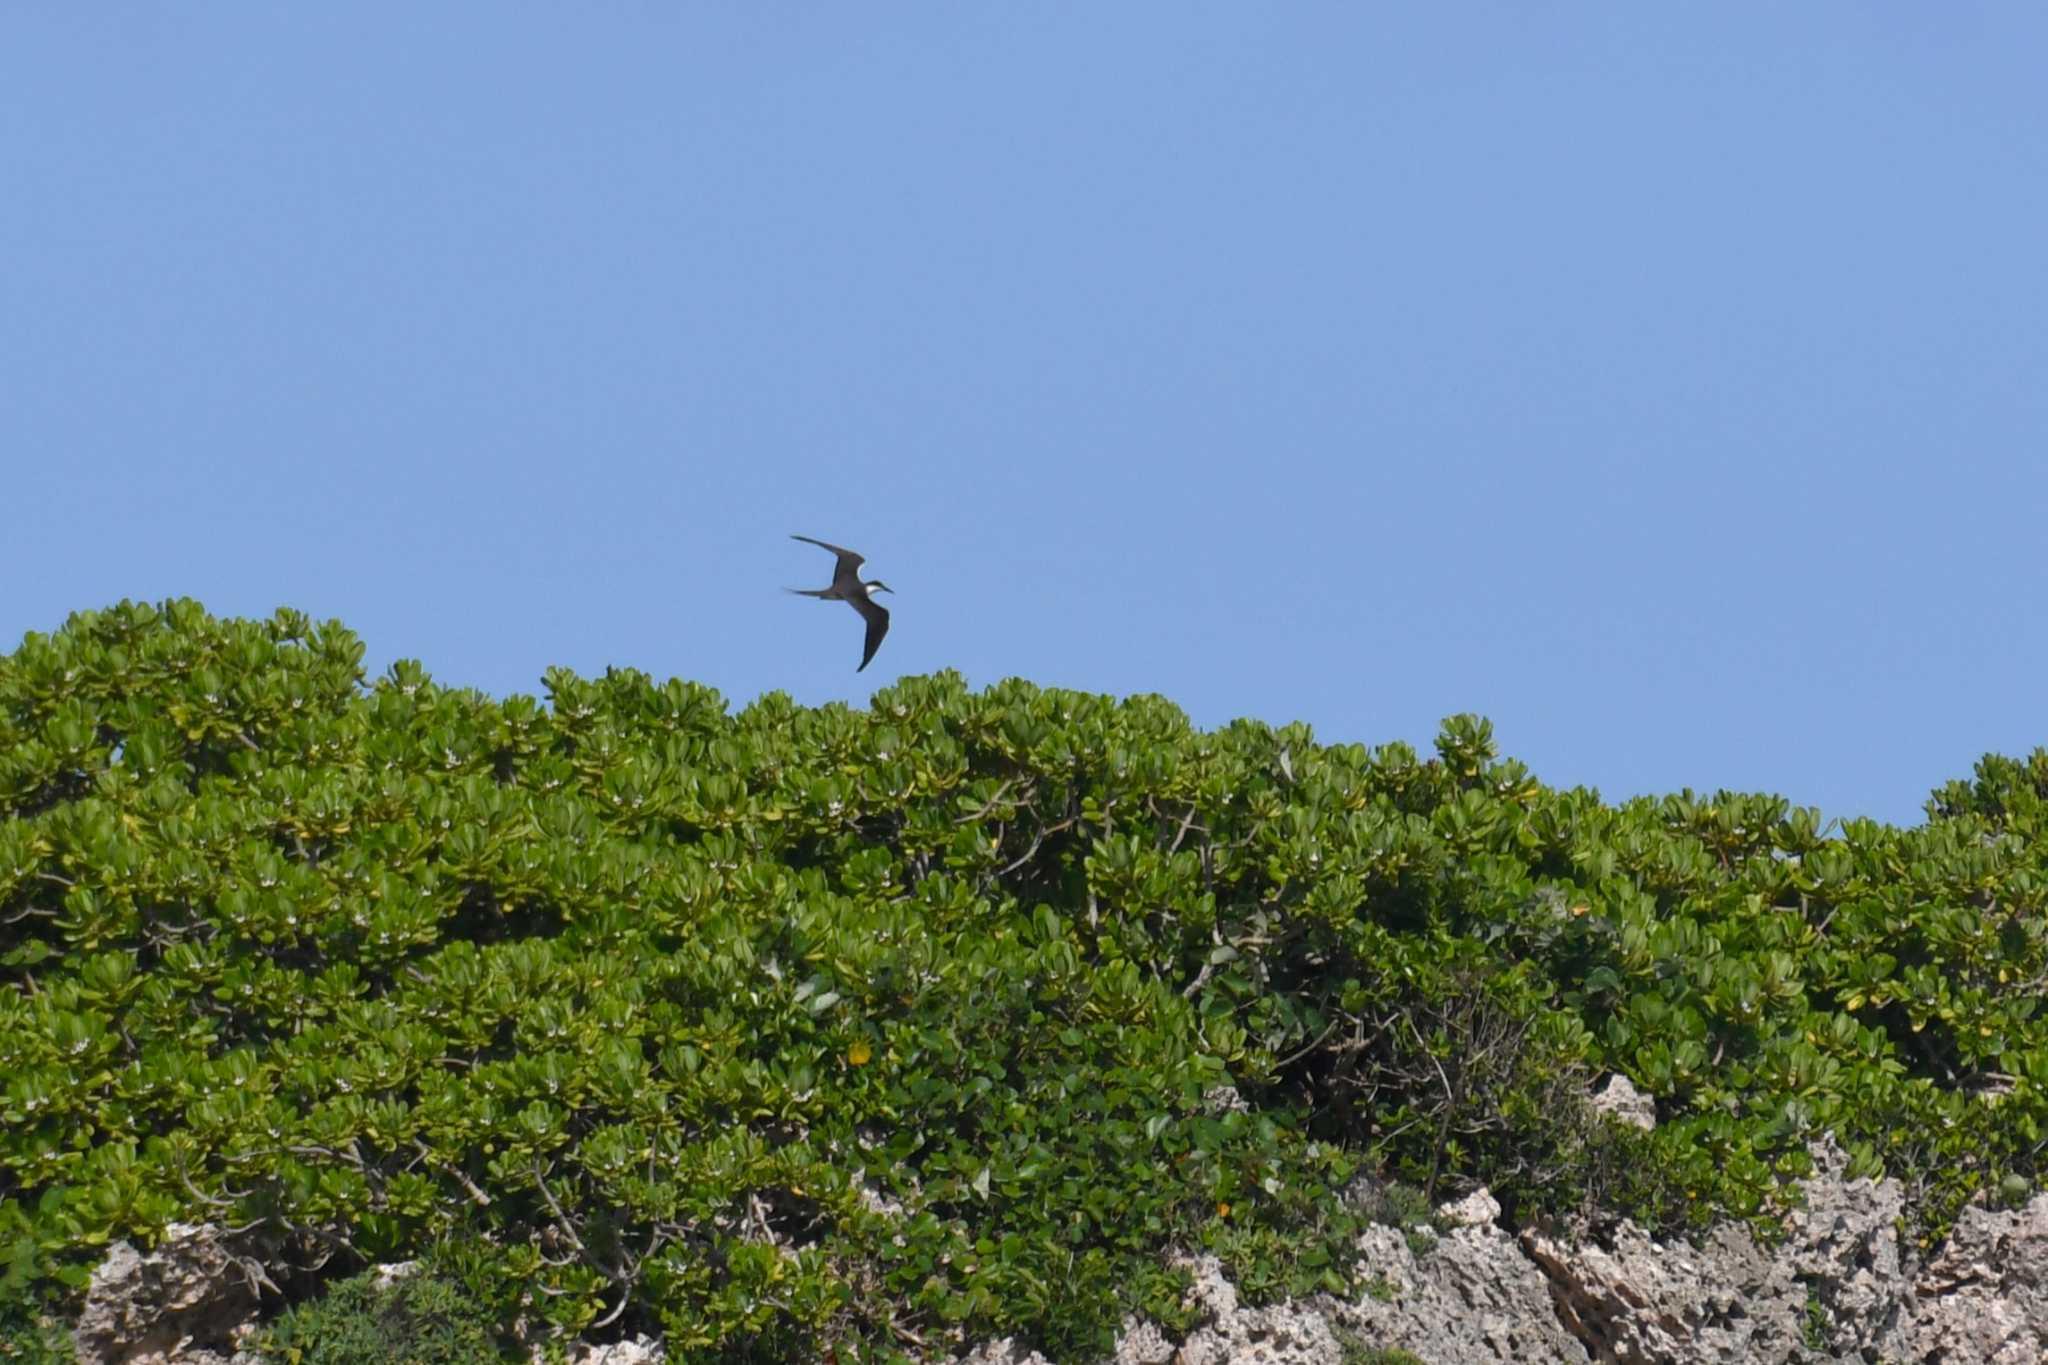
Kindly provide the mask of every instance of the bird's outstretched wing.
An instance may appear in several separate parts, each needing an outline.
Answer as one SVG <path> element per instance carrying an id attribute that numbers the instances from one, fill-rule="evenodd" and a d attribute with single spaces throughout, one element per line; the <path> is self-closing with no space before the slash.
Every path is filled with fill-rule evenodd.
<path id="1" fill-rule="evenodd" d="M 851 604 L 865 619 L 867 624 L 862 662 L 856 671 L 863 671 L 874 656 L 889 628 L 890 613 L 870 598 L 864 596 L 852 600 Z"/>
<path id="2" fill-rule="evenodd" d="M 851 550 L 803 535 L 792 534 L 791 538 L 824 548 L 838 556 L 842 566 L 849 571 L 856 569 L 864 562 L 864 556 Z"/>

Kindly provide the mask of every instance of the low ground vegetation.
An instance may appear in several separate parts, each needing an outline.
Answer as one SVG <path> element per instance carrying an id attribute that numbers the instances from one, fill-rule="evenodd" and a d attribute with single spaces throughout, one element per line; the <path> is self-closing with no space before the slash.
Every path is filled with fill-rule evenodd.
<path id="1" fill-rule="evenodd" d="M 0 660 L 0 1317 L 12 1325 L 0 1358 L 34 1359 L 36 1314 L 61 1313 L 110 1239 L 149 1241 L 174 1220 L 234 1226 L 292 1300 L 381 1262 L 429 1254 L 498 1340 L 661 1332 L 674 1359 L 744 1361 L 932 1355 L 961 1340 L 1014 1334 L 1067 1361 L 1105 1349 L 1124 1313 L 1186 1318 L 1168 1249 L 1213 1251 L 1252 1301 L 1319 1288 L 1356 1293 L 1343 1252 L 1362 1219 L 1403 1211 L 1339 1192 L 1412 1186 L 1421 1206 L 1485 1183 L 1516 1220 L 1627 1215 L 1666 1231 L 1737 1217 L 1769 1232 L 1824 1130 L 1867 1172 L 1904 1180 L 1924 1239 L 1974 1196 L 2036 1188 L 2048 1105 L 2047 755 L 1988 759 L 1932 796 L 1924 826 L 1836 825 L 1772 795 L 1690 794 L 1618 804 L 1540 784 L 1472 717 L 1447 720 L 1433 752 L 1315 743 L 1307 728 L 1242 722 L 1204 734 L 1163 698 L 1110 699 L 1007 682 L 973 693 L 956 674 L 900 680 L 860 711 L 769 696 L 738 712 L 693 683 L 550 671 L 544 700 L 442 687 L 411 661 L 366 681 L 361 642 L 334 622 L 221 620 L 181 600 L 84 613 Z M 1582 1097 L 1612 1072 L 1656 1098 L 1653 1133 L 1596 1122 Z"/>

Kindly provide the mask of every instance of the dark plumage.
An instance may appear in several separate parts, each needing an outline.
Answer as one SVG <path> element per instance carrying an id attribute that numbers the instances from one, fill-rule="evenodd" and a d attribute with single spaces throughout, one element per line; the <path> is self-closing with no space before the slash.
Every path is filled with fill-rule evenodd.
<path id="1" fill-rule="evenodd" d="M 827 600 L 845 601 L 863 617 L 866 623 L 864 653 L 857 671 L 862 671 L 873 658 L 889 627 L 889 612 L 873 600 L 870 594 L 875 591 L 894 592 L 879 579 L 863 582 L 857 573 L 865 558 L 856 552 L 806 536 L 793 534 L 791 538 L 824 548 L 838 556 L 831 585 L 824 590 L 785 589 L 790 592 Z"/>

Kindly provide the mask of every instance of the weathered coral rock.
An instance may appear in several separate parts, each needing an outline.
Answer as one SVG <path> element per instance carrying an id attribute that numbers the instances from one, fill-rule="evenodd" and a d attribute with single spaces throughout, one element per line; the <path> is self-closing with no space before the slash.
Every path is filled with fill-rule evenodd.
<path id="1" fill-rule="evenodd" d="M 1959 1365 L 2035 1365 L 2048 1360 L 2048 1195 L 2040 1195 L 2017 1212 L 1966 1208 L 1939 1254 L 1915 1277 L 1915 1297 L 1892 1352 L 1903 1360 Z"/>
<path id="2" fill-rule="evenodd" d="M 1191 1275 L 1191 1296 L 1209 1320 L 1190 1334 L 1175 1352 L 1138 1354 L 1132 1351 L 1134 1334 L 1127 1334 L 1116 1357 L 1117 1365 L 1338 1365 L 1343 1350 L 1325 1316 L 1307 1303 L 1279 1304 L 1258 1310 L 1240 1307 L 1237 1293 L 1215 1256 L 1201 1256 L 1185 1263 Z"/>
<path id="3" fill-rule="evenodd" d="M 1608 1115 L 1619 1121 L 1644 1130 L 1654 1129 L 1656 1125 L 1655 1099 L 1638 1091 L 1626 1076 L 1616 1073 L 1601 1090 L 1590 1097 L 1591 1106 L 1596 1113 Z"/>
<path id="4" fill-rule="evenodd" d="M 568 1365 L 662 1365 L 666 1358 L 664 1345 L 652 1338 L 640 1336 L 608 1345 L 583 1345 L 571 1348 L 567 1355 Z M 542 1358 L 543 1353 L 537 1350 L 535 1354 L 536 1362 Z"/>
<path id="5" fill-rule="evenodd" d="M 1782 1296 L 1796 1293 L 1806 1309 L 1806 1335 L 1851 1358 L 1899 1353 L 1894 1333 L 1908 1294 L 1898 1230 L 1904 1211 L 1903 1191 L 1896 1180 L 1846 1179 L 1847 1157 L 1830 1138 L 1810 1148 L 1816 1170 L 1802 1183 L 1803 1205 L 1788 1218 L 1786 1243 L 1775 1251 L 1774 1261 L 1797 1281 L 1797 1289 L 1780 1284 Z"/>
<path id="6" fill-rule="evenodd" d="M 1005 1337 L 979 1346 L 967 1355 L 958 1359 L 955 1365 L 1051 1365 L 1041 1353 L 1021 1346 L 1012 1338 Z"/>
<path id="7" fill-rule="evenodd" d="M 1334 1324 L 1368 1347 L 1405 1349 L 1432 1365 L 1464 1365 L 1468 1362 L 1586 1362 L 1587 1349 L 1564 1328 L 1552 1306 L 1550 1281 L 1532 1260 L 1523 1255 L 1513 1238 L 1490 1222 L 1476 1222 L 1436 1238 L 1417 1232 L 1419 1248 L 1410 1246 L 1410 1235 L 1394 1227 L 1372 1226 L 1359 1238 L 1360 1271 L 1369 1291 L 1354 1303 L 1335 1303 L 1327 1310 Z M 1468 1216 L 1476 1208 L 1461 1207 L 1459 1216 Z"/>
<path id="8" fill-rule="evenodd" d="M 1724 1365 L 1787 1359 L 1786 1350 L 1800 1343 L 1806 1293 L 1787 1268 L 1761 1252 L 1747 1235 L 1731 1228 L 1718 1232 L 1699 1247 L 1656 1243 L 1631 1223 L 1623 1223 L 1604 1245 L 1568 1245 L 1534 1233 L 1524 1233 L 1521 1247 L 1548 1278 L 1556 1318 L 1583 1346 L 1581 1358 L 1599 1361 L 1711 1362 Z"/>
<path id="9" fill-rule="evenodd" d="M 230 1251 L 217 1228 L 173 1223 L 158 1249 L 145 1255 L 126 1242 L 115 1242 L 91 1279 L 83 1311 L 72 1332 L 80 1365 L 197 1365 L 225 1358 L 256 1315 L 259 1303 L 250 1262 Z"/>
<path id="10" fill-rule="evenodd" d="M 1210 1320 L 1178 1346 L 1151 1324 L 1134 1324 L 1121 1341 L 1115 1365 L 1210 1365 L 1247 1360 L 1269 1365 L 1327 1365 L 1354 1347 L 1404 1349 L 1430 1365 L 1491 1365 L 1495 1362 L 1652 1362 L 1661 1365 L 1840 1365 L 1881 1360 L 1904 1365 L 2039 1365 L 2048 1359 L 2048 1195 L 2015 1213 L 1968 1209 L 1937 1258 L 1915 1274 L 1897 1240 L 1904 1199 L 1896 1182 L 1846 1178 L 1846 1158 L 1832 1143 L 1822 1143 L 1783 1243 L 1766 1249 L 1739 1226 L 1726 1225 L 1697 1242 L 1660 1242 L 1626 1221 L 1599 1241 L 1570 1242 L 1529 1230 L 1516 1239 L 1497 1226 L 1501 1208 L 1483 1189 L 1436 1211 L 1449 1234 L 1375 1226 L 1360 1238 L 1361 1271 L 1369 1292 L 1353 1304 L 1326 1298 L 1247 1311 L 1212 1260 L 1194 1261 L 1196 1297 Z"/>
<path id="11" fill-rule="evenodd" d="M 1815 1148 L 1816 1172 L 1804 1185 L 1805 1207 L 1788 1220 L 1784 1244 L 1766 1250 L 1738 1226 L 1723 1226 L 1698 1243 L 1657 1241 L 1626 1221 L 1599 1242 L 1568 1243 L 1531 1231 L 1523 1233 L 1522 1248 L 1551 1280 L 1557 1315 L 1596 1361 L 1667 1361 L 1675 1365 L 1737 1365 L 1742 1362 L 1859 1360 L 1897 1351 L 1891 1336 L 1906 1290 L 1896 1232 L 1902 1202 L 1897 1183 L 1845 1179 L 1846 1157 L 1830 1142 Z"/>

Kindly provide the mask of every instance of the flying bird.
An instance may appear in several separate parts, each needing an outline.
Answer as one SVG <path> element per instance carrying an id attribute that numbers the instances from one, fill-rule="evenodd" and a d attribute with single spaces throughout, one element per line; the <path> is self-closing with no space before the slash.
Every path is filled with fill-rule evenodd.
<path id="1" fill-rule="evenodd" d="M 894 592 L 878 578 L 862 582 L 858 572 L 865 558 L 856 552 L 803 535 L 791 535 L 795 539 L 824 548 L 838 557 L 830 587 L 822 590 L 785 589 L 790 592 L 827 600 L 845 601 L 865 619 L 866 627 L 863 657 L 857 671 L 862 671 L 873 658 L 889 627 L 889 612 L 872 599 L 871 592 Z"/>

